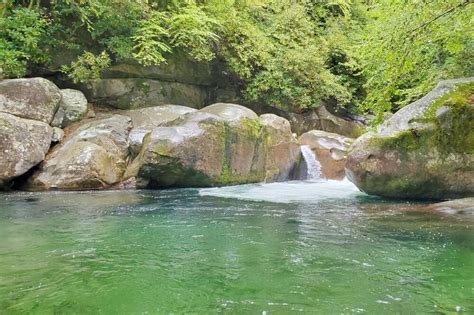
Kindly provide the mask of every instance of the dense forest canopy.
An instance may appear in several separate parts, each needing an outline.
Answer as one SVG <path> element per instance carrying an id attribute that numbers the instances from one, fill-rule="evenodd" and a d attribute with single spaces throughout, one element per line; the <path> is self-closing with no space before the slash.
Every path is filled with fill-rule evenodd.
<path id="1" fill-rule="evenodd" d="M 354 112 L 372 112 L 380 119 L 384 112 L 398 109 L 424 93 L 441 79 L 474 75 L 474 6 L 470 0 L 264 0 L 166 0 L 158 1 L 136 0 L 0 0 L 0 77 L 18 77 L 30 75 L 33 68 L 48 65 L 64 51 L 76 51 L 75 60 L 61 66 L 74 82 L 83 82 L 99 76 L 101 71 L 113 64 L 132 60 L 145 65 L 158 65 L 174 54 L 183 53 L 195 60 L 209 62 L 216 60 L 224 62 L 230 75 L 241 83 L 248 101 L 267 103 L 284 110 L 299 111 L 320 105 L 322 101 L 335 100 L 339 107 Z"/>

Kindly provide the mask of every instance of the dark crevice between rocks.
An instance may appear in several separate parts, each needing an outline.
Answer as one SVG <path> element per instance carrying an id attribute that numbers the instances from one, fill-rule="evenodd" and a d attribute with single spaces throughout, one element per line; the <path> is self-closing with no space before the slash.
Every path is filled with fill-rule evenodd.
<path id="1" fill-rule="evenodd" d="M 30 177 L 32 177 L 34 173 L 38 170 L 39 170 L 40 164 L 37 165 L 33 167 L 25 173 L 17 177 L 12 181 L 10 189 L 15 190 L 26 191 L 25 187 Z"/>

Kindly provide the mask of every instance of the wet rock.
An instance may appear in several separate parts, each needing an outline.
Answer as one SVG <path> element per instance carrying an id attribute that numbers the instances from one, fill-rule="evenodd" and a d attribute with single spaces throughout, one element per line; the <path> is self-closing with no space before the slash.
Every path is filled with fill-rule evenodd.
<path id="1" fill-rule="evenodd" d="M 362 190 L 370 194 L 396 198 L 429 199 L 443 199 L 467 197 L 474 195 L 474 78 L 442 81 L 433 91 L 421 99 L 401 109 L 375 131 L 358 138 L 346 164 L 348 178 Z"/>
<path id="2" fill-rule="evenodd" d="M 56 127 L 63 128 L 67 127 L 71 123 L 79 121 L 85 117 L 88 110 L 88 106 L 87 99 L 81 91 L 70 89 L 65 89 L 61 91 L 62 98 L 58 109 L 51 124 L 52 126 Z"/>
<path id="3" fill-rule="evenodd" d="M 348 153 L 354 139 L 345 137 L 338 134 L 317 130 L 312 130 L 300 136 L 299 140 L 302 145 L 307 145 L 314 153 L 321 165 L 321 173 L 324 178 L 329 179 L 342 180 L 345 176 L 345 165 Z"/>
<path id="4" fill-rule="evenodd" d="M 474 215 L 474 198 L 472 197 L 470 198 L 465 198 L 452 200 L 433 204 L 427 207 L 428 209 L 434 211 L 445 214 L 463 214 Z"/>
<path id="5" fill-rule="evenodd" d="M 45 190 L 49 189 L 72 190 L 97 189 L 108 188 L 120 182 L 126 169 L 129 152 L 128 135 L 132 127 L 131 118 L 115 114 L 114 116 L 85 123 L 66 137 L 60 145 L 49 152 L 45 160 L 41 163 L 39 168 L 28 181 L 24 188 L 31 190 Z"/>
<path id="6" fill-rule="evenodd" d="M 50 124 L 58 108 L 61 98 L 61 94 L 59 88 L 51 82 L 43 78 L 29 78 L 27 79 L 12 79 L 0 81 L 0 112 L 8 113 L 21 118 L 40 121 L 45 123 Z"/>
<path id="7" fill-rule="evenodd" d="M 34 120 L 23 119 L 7 113 L 0 113 L 0 188 L 7 188 L 12 181 L 17 177 L 24 174 L 33 167 L 43 160 L 50 146 L 53 132 L 52 128 L 46 123 Z"/>

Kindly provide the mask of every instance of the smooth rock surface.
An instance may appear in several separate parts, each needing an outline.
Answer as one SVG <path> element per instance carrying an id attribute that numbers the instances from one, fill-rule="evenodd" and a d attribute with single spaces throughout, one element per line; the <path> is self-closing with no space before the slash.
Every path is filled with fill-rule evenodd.
<path id="1" fill-rule="evenodd" d="M 41 162 L 44 158 L 50 146 L 53 132 L 53 129 L 47 124 L 39 121 L 23 119 L 7 113 L 0 113 L 0 188 L 6 188 L 15 178 L 24 174 L 33 167 Z"/>
<path id="2" fill-rule="evenodd" d="M 51 125 L 55 127 L 64 128 L 71 124 L 71 123 L 79 121 L 85 117 L 88 110 L 88 106 L 87 99 L 81 91 L 70 89 L 64 89 L 60 91 L 62 96 L 59 107 L 55 115 Z"/>
<path id="3" fill-rule="evenodd" d="M 469 198 L 465 198 L 452 200 L 433 204 L 427 207 L 429 209 L 440 213 L 447 214 L 461 214 L 474 215 L 474 196 Z"/>
<path id="4" fill-rule="evenodd" d="M 121 111 L 118 112 L 119 114 L 130 117 L 133 124 L 133 128 L 129 135 L 129 141 L 132 152 L 136 155 L 140 151 L 143 141 L 144 136 L 150 132 L 155 128 L 163 124 L 174 120 L 186 113 L 195 111 L 195 109 L 188 107 L 177 105 L 164 105 L 138 109 Z"/>
<path id="5" fill-rule="evenodd" d="M 338 134 L 317 130 L 312 130 L 300 136 L 298 141 L 303 145 L 308 145 L 313 152 L 320 163 L 322 176 L 327 179 L 342 180 L 345 176 L 345 166 L 348 153 L 354 139 L 342 136 Z"/>
<path id="6" fill-rule="evenodd" d="M 474 78 L 442 81 L 433 91 L 421 99 L 403 108 L 378 128 L 377 132 L 368 133 L 359 138 L 355 143 L 346 165 L 348 177 L 362 190 L 370 194 L 396 198 L 427 199 L 444 199 L 474 196 Z"/>
<path id="7" fill-rule="evenodd" d="M 300 147 L 297 140 L 293 134 L 288 120 L 273 114 L 264 114 L 259 117 L 259 121 L 263 128 L 264 136 L 266 143 L 266 176 L 265 180 L 268 182 L 288 180 L 295 168 L 300 158 Z"/>
<path id="8" fill-rule="evenodd" d="M 50 124 L 58 108 L 61 97 L 61 93 L 58 87 L 50 81 L 43 78 L 23 78 L 21 79 L 12 79 L 0 81 L 0 112 L 8 113 L 22 118 L 40 121 L 45 123 Z"/>
<path id="9" fill-rule="evenodd" d="M 48 153 L 47 157 L 26 184 L 25 188 L 29 190 L 45 190 L 49 189 L 70 190 L 99 189 L 108 188 L 120 182 L 126 169 L 129 152 L 128 135 L 132 127 L 131 118 L 123 116 L 115 115 L 110 117 L 89 122 L 84 124 L 67 136 L 61 144 Z"/>
<path id="10" fill-rule="evenodd" d="M 254 112 L 240 105 L 219 103 L 209 106 L 199 111 L 187 113 L 173 121 L 156 128 L 145 138 L 143 148 L 139 155 L 137 183 L 138 187 L 154 188 L 167 187 L 197 187 L 220 186 L 264 181 L 269 173 L 269 180 L 275 180 L 287 174 L 291 168 L 292 154 L 298 155 L 289 148 L 294 145 L 288 121 L 279 122 L 281 126 L 270 128 L 264 124 L 275 117 L 263 117 L 262 122 Z M 281 143 L 281 152 L 290 153 L 290 157 L 281 157 L 272 161 L 267 154 L 276 152 Z M 269 165 L 271 170 L 267 172 L 267 161 L 271 161 Z M 287 151 L 283 149 L 287 144 Z"/>

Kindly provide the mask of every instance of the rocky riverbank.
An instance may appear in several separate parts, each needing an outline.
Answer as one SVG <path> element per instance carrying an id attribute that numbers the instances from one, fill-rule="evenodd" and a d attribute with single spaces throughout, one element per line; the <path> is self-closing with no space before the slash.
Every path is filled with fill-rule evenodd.
<path id="1" fill-rule="evenodd" d="M 110 106 L 94 107 L 80 90 L 60 89 L 53 83 L 43 78 L 4 80 L 0 82 L 0 187 L 4 189 L 43 190 L 65 190 L 157 188 L 178 187 L 207 187 L 308 178 L 308 167 L 317 167 L 317 175 L 325 179 L 340 180 L 347 176 L 360 189 L 370 194 L 393 198 L 428 199 L 447 199 L 474 196 L 474 79 L 462 79 L 443 82 L 425 97 L 402 109 L 373 132 L 369 132 L 355 140 L 338 134 L 320 130 L 311 130 L 297 137 L 287 119 L 273 114 L 258 115 L 247 107 L 230 103 L 216 103 L 199 109 L 180 105 L 156 105 L 131 109 L 120 109 Z M 301 146 L 305 147 L 312 154 L 301 155 Z M 315 163 L 308 163 L 307 158 L 316 159 Z"/>

